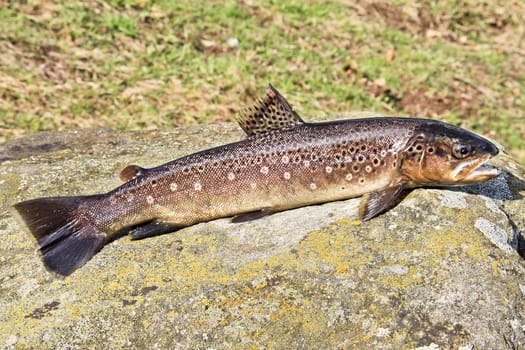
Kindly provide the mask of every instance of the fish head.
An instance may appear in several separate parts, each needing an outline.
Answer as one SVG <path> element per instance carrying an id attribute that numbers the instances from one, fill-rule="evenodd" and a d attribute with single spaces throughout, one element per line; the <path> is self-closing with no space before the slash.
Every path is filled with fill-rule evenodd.
<path id="1" fill-rule="evenodd" d="M 407 177 L 416 185 L 460 185 L 478 183 L 491 179 L 500 175 L 498 170 L 484 165 L 488 160 L 498 154 L 499 150 L 494 144 L 480 136 L 468 131 L 445 123 L 430 120 L 427 125 L 418 130 L 416 134 L 407 144 L 399 156 L 400 160 L 400 166 L 402 174 Z"/>

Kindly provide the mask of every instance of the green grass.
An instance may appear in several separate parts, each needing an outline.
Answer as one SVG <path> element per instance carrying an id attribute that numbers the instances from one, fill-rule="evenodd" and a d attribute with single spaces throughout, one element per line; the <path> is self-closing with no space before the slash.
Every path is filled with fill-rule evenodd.
<path id="1" fill-rule="evenodd" d="M 525 44 L 522 39 L 525 32 L 525 4 L 521 2 L 493 1 L 482 4 L 473 0 L 449 0 L 416 2 L 403 0 L 346 2 L 216 1 L 198 3 L 164 0 L 0 1 L 0 141 L 39 131 L 105 127 L 117 129 L 167 129 L 182 125 L 232 120 L 237 112 L 265 91 L 266 82 L 270 81 L 285 95 L 301 114 L 308 118 L 357 110 L 375 111 L 389 115 L 407 115 L 436 118 L 467 127 L 501 142 L 525 164 Z"/>

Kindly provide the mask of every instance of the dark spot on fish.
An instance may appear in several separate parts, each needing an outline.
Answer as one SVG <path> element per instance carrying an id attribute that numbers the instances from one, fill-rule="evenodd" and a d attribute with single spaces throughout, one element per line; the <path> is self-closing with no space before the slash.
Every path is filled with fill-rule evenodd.
<path id="1" fill-rule="evenodd" d="M 380 162 L 378 158 L 374 158 L 373 161 L 374 166 L 380 165 L 379 164 Z"/>
<path id="2" fill-rule="evenodd" d="M 421 151 L 423 148 L 421 144 L 419 144 L 416 146 L 416 150 L 418 151 Z"/>
<path id="3" fill-rule="evenodd" d="M 430 154 L 434 153 L 434 148 L 431 146 L 430 145 L 427 149 L 427 152 Z"/>
<path id="4" fill-rule="evenodd" d="M 361 151 L 365 152 L 367 150 L 367 146 L 366 145 L 362 145 L 361 147 Z"/>
<path id="5" fill-rule="evenodd" d="M 439 156 L 444 156 L 448 153 L 443 149 L 441 148 L 437 148 L 436 150 L 436 154 Z"/>
<path id="6" fill-rule="evenodd" d="M 155 179 L 154 178 L 151 182 L 151 183 L 153 186 L 157 185 L 157 180 Z"/>

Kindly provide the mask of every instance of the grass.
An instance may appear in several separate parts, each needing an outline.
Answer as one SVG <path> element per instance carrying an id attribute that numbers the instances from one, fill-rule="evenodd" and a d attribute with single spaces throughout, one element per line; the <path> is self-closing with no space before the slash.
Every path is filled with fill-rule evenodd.
<path id="1" fill-rule="evenodd" d="M 518 1 L 441 0 L 416 2 L 405 0 L 375 1 L 285 2 L 266 0 L 187 2 L 162 0 L 0 1 L 0 141 L 40 131 L 106 127 L 125 130 L 164 129 L 190 124 L 232 120 L 235 114 L 265 91 L 268 80 L 287 97 L 301 114 L 308 118 L 357 110 L 375 111 L 386 114 L 436 118 L 473 129 L 502 143 L 525 164 L 525 23 L 525 3 Z"/>

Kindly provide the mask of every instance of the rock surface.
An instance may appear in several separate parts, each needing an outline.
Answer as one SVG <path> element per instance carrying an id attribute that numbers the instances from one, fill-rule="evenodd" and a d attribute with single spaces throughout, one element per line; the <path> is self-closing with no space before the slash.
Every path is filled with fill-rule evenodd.
<path id="1" fill-rule="evenodd" d="M 124 237 L 109 244 L 86 265 L 67 278 L 56 278 L 47 272 L 39 259 L 34 240 L 17 225 L 6 209 L 15 202 L 40 196 L 73 195 L 108 191 L 119 184 L 118 172 L 127 165 L 153 166 L 199 150 L 237 140 L 242 136 L 234 125 L 217 125 L 205 128 L 185 128 L 168 133 L 152 132 L 128 133 L 98 131 L 64 134 L 42 134 L 0 145 L 0 347 L 7 349 L 29 348 L 50 349 L 90 348 L 185 349 L 269 348 L 287 349 L 310 348 L 321 349 L 525 349 L 525 267 L 522 235 L 525 231 L 524 187 L 504 174 L 488 183 L 463 189 L 418 189 L 408 193 L 399 205 L 385 214 L 365 223 L 356 222 L 357 199 L 291 210 L 247 223 L 235 224 L 223 219 L 188 227 L 177 232 L 140 241 L 132 241 Z"/>

